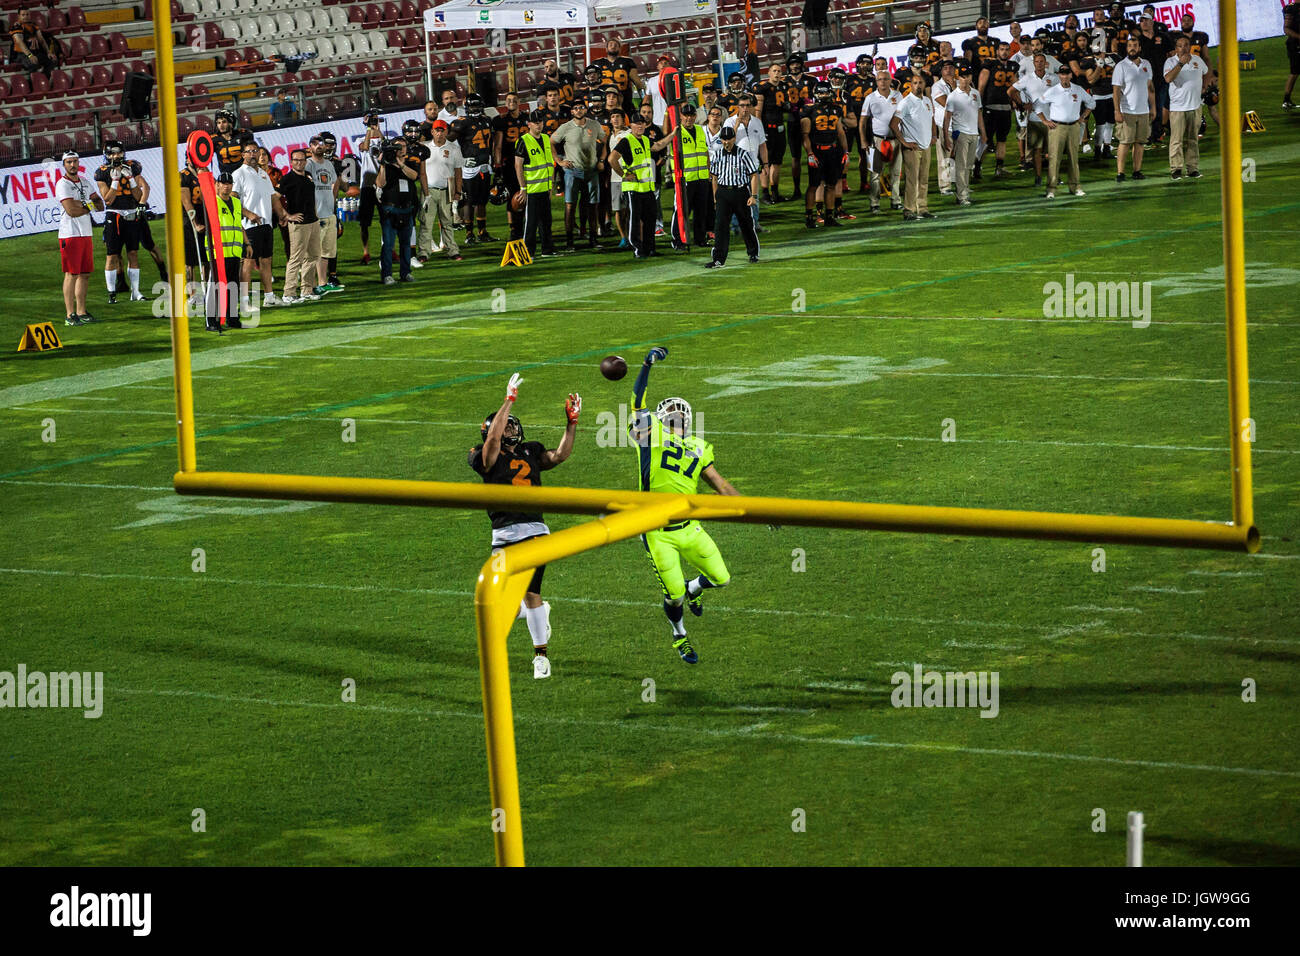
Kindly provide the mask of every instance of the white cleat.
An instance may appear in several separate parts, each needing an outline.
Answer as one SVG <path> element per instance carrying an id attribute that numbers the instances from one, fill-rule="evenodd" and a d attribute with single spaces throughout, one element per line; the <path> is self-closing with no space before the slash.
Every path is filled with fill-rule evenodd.
<path id="1" fill-rule="evenodd" d="M 130 301 L 145 301 L 145 296 L 138 292 L 132 292 L 130 296 Z"/>
<path id="2" fill-rule="evenodd" d="M 1086 195 L 1085 191 L 1081 189 L 1075 189 L 1071 191 L 1072 195 L 1077 197 L 1081 197 Z"/>
<path id="3" fill-rule="evenodd" d="M 549 658 L 543 655 L 536 655 L 533 662 L 534 666 L 534 679 L 545 679 L 551 677 L 551 667 Z"/>

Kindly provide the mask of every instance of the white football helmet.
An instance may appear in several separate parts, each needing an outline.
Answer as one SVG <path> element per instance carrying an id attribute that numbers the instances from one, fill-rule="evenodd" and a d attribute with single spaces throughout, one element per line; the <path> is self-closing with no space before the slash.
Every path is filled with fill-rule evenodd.
<path id="1" fill-rule="evenodd" d="M 690 435 L 692 431 L 693 415 L 692 409 L 687 401 L 679 397 L 669 397 L 661 401 L 656 407 L 655 416 L 664 426 L 669 428 L 682 427 L 682 435 Z"/>

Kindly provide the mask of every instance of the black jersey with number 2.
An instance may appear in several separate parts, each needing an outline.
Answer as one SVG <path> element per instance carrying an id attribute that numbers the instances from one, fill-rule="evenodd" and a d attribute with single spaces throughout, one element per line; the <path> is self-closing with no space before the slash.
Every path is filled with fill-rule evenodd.
<path id="1" fill-rule="evenodd" d="M 481 445 L 474 446 L 470 451 L 468 461 L 470 467 L 488 483 L 524 486 L 540 486 L 545 448 L 541 442 L 522 442 L 511 446 L 501 444 L 499 454 L 490 469 L 484 469 Z M 540 522 L 544 520 L 542 513 L 529 513 L 502 511 L 488 511 L 493 530 L 511 525 L 529 522 Z"/>

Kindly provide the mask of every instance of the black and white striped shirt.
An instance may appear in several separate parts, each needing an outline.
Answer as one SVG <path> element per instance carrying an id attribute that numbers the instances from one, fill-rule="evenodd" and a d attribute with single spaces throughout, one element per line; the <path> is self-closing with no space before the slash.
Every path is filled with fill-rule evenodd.
<path id="1" fill-rule="evenodd" d="M 745 149 L 737 148 L 730 150 L 720 146 L 710 152 L 709 161 L 709 171 L 717 180 L 719 186 L 738 187 L 748 186 L 753 174 L 759 171 L 759 161 Z"/>

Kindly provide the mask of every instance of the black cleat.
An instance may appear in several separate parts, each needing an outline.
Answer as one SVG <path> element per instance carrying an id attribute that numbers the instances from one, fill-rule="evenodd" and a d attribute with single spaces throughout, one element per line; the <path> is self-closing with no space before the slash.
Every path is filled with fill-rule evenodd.
<path id="1" fill-rule="evenodd" d="M 108 304 L 116 304 L 117 301 L 116 296 L 116 292 L 108 292 Z"/>
<path id="2" fill-rule="evenodd" d="M 1146 178 L 1144 173 L 1140 171 L 1134 171 L 1131 178 L 1135 181 L 1143 180 Z"/>
<path id="3" fill-rule="evenodd" d="M 65 325 L 69 326 L 78 327 L 84 324 L 79 315 L 74 314 L 70 314 L 65 316 Z"/>
<path id="4" fill-rule="evenodd" d="M 698 662 L 698 656 L 687 636 L 684 635 L 673 641 L 673 646 L 678 652 L 684 662 L 690 664 L 694 664 Z"/>

